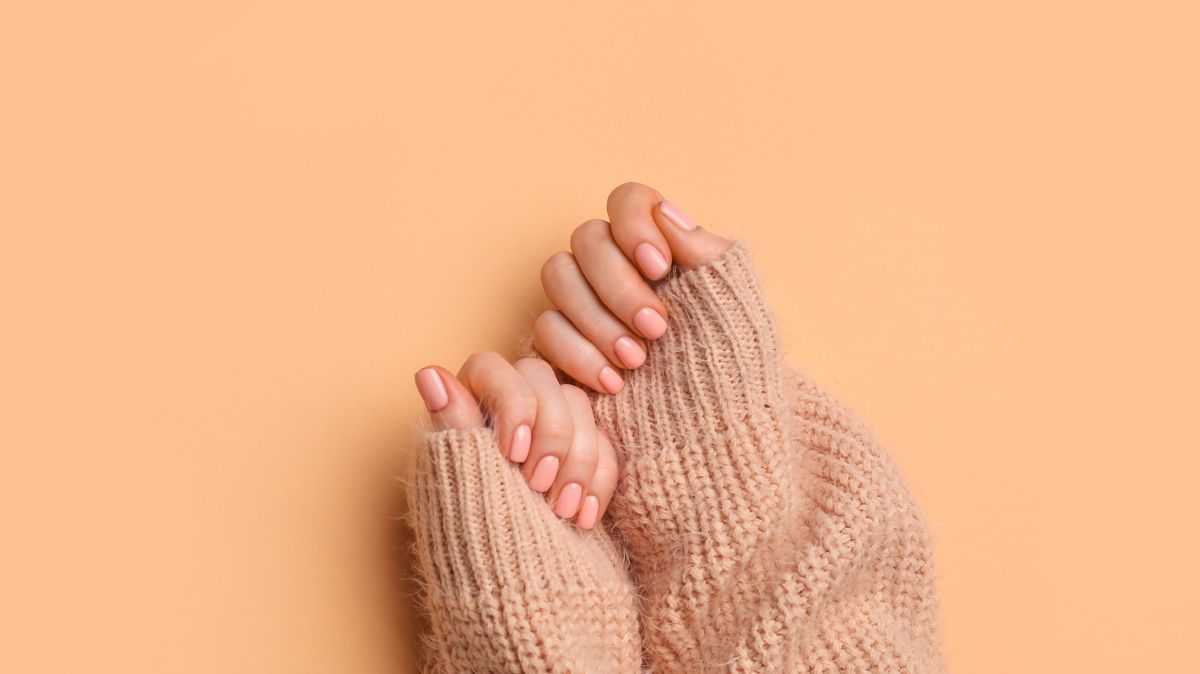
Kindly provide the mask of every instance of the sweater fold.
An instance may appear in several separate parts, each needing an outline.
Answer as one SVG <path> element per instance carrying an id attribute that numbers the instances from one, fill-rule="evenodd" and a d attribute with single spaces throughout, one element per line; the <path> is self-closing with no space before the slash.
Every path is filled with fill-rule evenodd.
<path id="1" fill-rule="evenodd" d="M 612 439 L 624 463 L 623 476 L 609 511 L 613 527 L 631 558 L 633 577 L 642 594 L 641 614 L 648 664 L 655 672 L 938 671 L 942 668 L 936 634 L 936 596 L 925 523 L 888 456 L 852 413 L 784 362 L 776 326 L 746 244 L 735 240 L 726 254 L 694 270 L 682 271 L 655 289 L 668 307 L 668 331 L 650 344 L 647 364 L 627 375 L 625 389 L 615 396 L 594 395 L 597 423 Z"/>
<path id="2" fill-rule="evenodd" d="M 415 537 L 415 554 L 422 606 L 429 620 L 424 669 L 431 672 L 637 672 L 641 658 L 635 598 L 619 552 L 605 531 L 585 531 L 558 519 L 548 508 L 543 496 L 529 488 L 518 469 L 502 457 L 492 428 L 429 432 L 409 491 L 410 521 Z"/>
<path id="3" fill-rule="evenodd" d="M 668 309 L 668 331 L 650 344 L 647 363 L 625 375 L 625 388 L 615 396 L 592 394 L 596 425 L 608 434 L 622 460 L 622 476 L 602 530 L 584 532 L 554 517 L 543 496 L 529 490 L 518 469 L 502 459 L 491 429 L 430 433 L 410 495 L 425 608 L 430 617 L 429 669 L 433 671 L 588 672 L 939 672 L 943 670 L 937 634 L 937 598 L 926 523 L 887 453 L 854 414 L 801 373 L 785 364 L 776 325 L 745 243 L 735 240 L 727 252 L 697 269 L 676 272 L 655 289 Z"/>

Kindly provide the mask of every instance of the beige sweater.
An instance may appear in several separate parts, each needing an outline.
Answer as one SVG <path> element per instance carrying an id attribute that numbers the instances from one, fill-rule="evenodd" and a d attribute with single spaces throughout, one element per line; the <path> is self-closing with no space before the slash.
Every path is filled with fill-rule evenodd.
<path id="1" fill-rule="evenodd" d="M 727 254 L 697 270 L 681 272 L 656 289 L 667 305 L 670 329 L 651 345 L 648 363 L 630 374 L 620 394 L 593 398 L 598 424 L 611 436 L 623 462 L 622 479 L 609 511 L 608 530 L 583 531 L 555 517 L 541 495 L 529 489 L 517 468 L 503 460 L 491 429 L 429 433 L 410 494 L 423 605 L 428 615 L 427 670 L 439 672 L 799 672 L 804 671 L 941 672 L 936 623 L 936 595 L 926 526 L 895 468 L 873 437 L 851 413 L 783 362 L 776 327 L 744 244 L 736 241 Z"/>

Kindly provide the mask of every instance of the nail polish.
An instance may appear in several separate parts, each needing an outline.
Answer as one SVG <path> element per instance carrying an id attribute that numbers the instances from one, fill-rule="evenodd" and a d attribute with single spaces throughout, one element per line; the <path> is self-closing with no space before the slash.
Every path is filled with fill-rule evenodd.
<path id="1" fill-rule="evenodd" d="M 691 218 L 681 209 L 676 205 L 669 201 L 664 200 L 659 205 L 660 212 L 669 220 L 678 227 L 684 230 L 695 230 L 697 226 Z"/>
<path id="2" fill-rule="evenodd" d="M 515 463 L 521 463 L 525 461 L 529 454 L 531 443 L 531 431 L 529 425 L 523 424 L 515 429 L 511 443 L 508 458 Z"/>
<path id="3" fill-rule="evenodd" d="M 429 411 L 436 412 L 446 407 L 449 401 L 445 385 L 437 371 L 432 368 L 423 368 L 414 375 L 415 384 L 424 403 Z"/>
<path id="4" fill-rule="evenodd" d="M 599 511 L 599 503 L 597 497 L 593 495 L 589 495 L 584 500 L 576 517 L 576 524 L 583 529 L 592 529 L 596 523 Z"/>
<path id="5" fill-rule="evenodd" d="M 643 336 L 649 339 L 656 339 L 666 332 L 667 326 L 665 319 L 657 312 L 650 308 L 646 307 L 638 311 L 633 318 L 634 325 Z"/>
<path id="6" fill-rule="evenodd" d="M 574 516 L 579 508 L 582 495 L 582 489 L 580 485 L 576 483 L 572 483 L 563 487 L 558 494 L 554 508 L 555 514 L 562 518 L 570 518 Z"/>
<path id="7" fill-rule="evenodd" d="M 529 481 L 530 487 L 536 491 L 545 493 L 553 483 L 558 471 L 559 465 L 559 459 L 554 456 L 545 456 L 539 461 L 532 474 Z"/>
<path id="8" fill-rule="evenodd" d="M 669 270 L 670 266 L 665 257 L 657 248 L 649 243 L 643 242 L 634 248 L 634 258 L 643 273 L 651 280 L 657 280 L 666 275 Z"/>
<path id="9" fill-rule="evenodd" d="M 647 355 L 644 349 L 634 340 L 627 336 L 622 336 L 615 341 L 614 350 L 618 358 L 625 367 L 629 369 L 635 369 L 640 366 L 645 362 Z"/>
<path id="10" fill-rule="evenodd" d="M 624 383 L 622 379 L 611 367 L 605 366 L 600 372 L 598 376 L 599 381 L 603 388 L 610 394 L 614 395 L 623 389 Z"/>

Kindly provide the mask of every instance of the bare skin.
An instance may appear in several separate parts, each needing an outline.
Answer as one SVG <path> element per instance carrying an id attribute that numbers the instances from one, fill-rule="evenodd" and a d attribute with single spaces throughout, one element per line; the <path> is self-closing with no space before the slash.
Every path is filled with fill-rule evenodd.
<path id="1" fill-rule="evenodd" d="M 590 530 L 606 511 L 617 483 L 618 467 L 615 452 L 609 439 L 596 428 L 587 394 L 578 387 L 559 383 L 548 362 L 529 357 L 511 364 L 497 353 L 480 352 L 467 359 L 457 376 L 438 366 L 424 367 L 415 374 L 416 387 L 430 412 L 434 430 L 479 428 L 485 425 L 485 412 L 490 416 L 500 438 L 501 452 L 513 462 L 533 466 L 525 473 L 532 489 L 544 492 L 557 515 Z"/>
<path id="2" fill-rule="evenodd" d="M 693 220 L 654 189 L 637 183 L 624 183 L 611 192 L 607 201 L 608 220 L 591 219 L 576 227 L 570 238 L 570 252 L 555 253 L 542 266 L 541 283 L 554 309 L 544 312 L 534 323 L 534 345 L 549 362 L 529 357 L 510 364 L 502 356 L 489 352 L 476 353 L 466 360 L 457 376 L 438 366 L 423 368 L 414 377 L 437 430 L 477 428 L 485 425 L 485 411 L 496 428 L 502 454 L 520 466 L 533 489 L 544 492 L 557 515 L 590 529 L 603 517 L 617 485 L 618 467 L 612 443 L 595 426 L 587 393 L 577 387 L 559 383 L 550 364 L 600 394 L 616 394 L 625 386 L 620 372 L 642 367 L 646 360 L 646 342 L 661 337 L 667 329 L 666 309 L 650 285 L 668 274 L 673 264 L 691 270 L 725 253 L 731 242 L 696 226 Z"/>
<path id="3" fill-rule="evenodd" d="M 666 329 L 666 309 L 650 285 L 665 276 L 673 263 L 690 270 L 723 254 L 731 242 L 699 227 L 677 206 L 665 200 L 658 191 L 638 183 L 626 183 L 613 190 L 606 201 L 610 220 L 588 220 L 577 227 L 571 235 L 571 252 L 556 253 L 544 263 L 541 276 L 546 295 L 555 308 L 537 317 L 534 327 L 535 347 L 556 367 L 597 392 L 616 394 L 623 386 L 619 372 L 638 368 L 646 361 L 645 341 L 660 338 Z"/>

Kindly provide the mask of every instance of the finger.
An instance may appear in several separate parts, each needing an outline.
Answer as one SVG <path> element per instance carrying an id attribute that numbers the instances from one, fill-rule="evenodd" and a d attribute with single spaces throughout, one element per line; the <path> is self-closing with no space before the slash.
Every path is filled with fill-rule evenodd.
<path id="1" fill-rule="evenodd" d="M 590 486 L 598 463 L 597 433 L 593 417 L 591 402 L 584 390 L 570 385 L 562 385 L 561 389 L 572 415 L 574 430 L 573 438 L 569 452 L 560 467 L 553 487 L 548 495 L 549 500 L 556 515 L 565 519 L 573 518 L 577 513 Z"/>
<path id="2" fill-rule="evenodd" d="M 422 399 L 430 413 L 434 430 L 475 428 L 484 426 L 483 416 L 475 396 L 450 372 L 439 366 L 430 366 L 418 370 L 414 376 L 415 384 Z"/>
<path id="3" fill-rule="evenodd" d="M 517 456 L 526 451 L 531 441 L 531 432 L 537 413 L 537 400 L 531 388 L 525 379 L 505 358 L 494 352 L 478 352 L 469 357 L 460 370 L 458 377 L 475 395 L 482 405 L 490 414 L 498 436 L 502 456 L 511 457 L 515 448 Z"/>
<path id="4" fill-rule="evenodd" d="M 600 521 L 606 511 L 615 491 L 619 475 L 619 468 L 615 449 L 604 432 L 597 430 L 598 461 L 588 493 L 585 497 L 576 518 L 577 525 L 585 529 L 591 529 Z"/>
<path id="5" fill-rule="evenodd" d="M 607 208 L 613 238 L 628 259 L 634 262 L 645 277 L 651 280 L 661 279 L 669 272 L 672 262 L 672 253 L 667 240 L 663 237 L 652 215 L 652 209 L 664 198 L 656 190 L 636 182 L 628 182 L 617 187 L 608 195 Z"/>
<path id="6" fill-rule="evenodd" d="M 617 393 L 625 386 L 623 380 L 606 358 L 562 313 L 556 310 L 542 312 L 534 322 L 533 331 L 535 348 L 557 367 L 578 382 L 598 392 Z"/>
<path id="7" fill-rule="evenodd" d="M 535 468 L 544 457 L 554 457 L 560 464 L 569 451 L 573 438 L 573 418 L 554 371 L 549 363 L 537 358 L 524 358 L 514 363 L 514 368 L 526 379 L 537 398 L 537 416 L 532 433 L 532 447 L 522 455 L 515 453 L 509 456 L 512 461 L 525 464 L 523 471 L 527 480 L 532 476 Z M 551 485 L 547 483 L 537 491 L 544 491 Z"/>
<path id="8" fill-rule="evenodd" d="M 730 241 L 699 227 L 691 217 L 674 203 L 664 200 L 653 207 L 652 211 L 655 222 L 670 246 L 675 262 L 686 269 L 693 269 L 722 255 L 731 245 Z"/>
<path id="9" fill-rule="evenodd" d="M 609 224 L 602 220 L 589 220 L 575 229 L 571 238 L 571 248 L 576 260 L 586 279 L 600 299 L 616 317 L 645 338 L 656 339 L 666 331 L 666 307 L 612 239 Z"/>
<path id="10" fill-rule="evenodd" d="M 560 252 L 548 259 L 541 269 L 541 280 L 548 299 L 561 311 L 580 332 L 600 350 L 609 361 L 620 364 L 629 369 L 635 369 L 646 361 L 646 352 L 642 341 L 608 310 L 598 298 L 571 254 L 566 252 Z"/>

